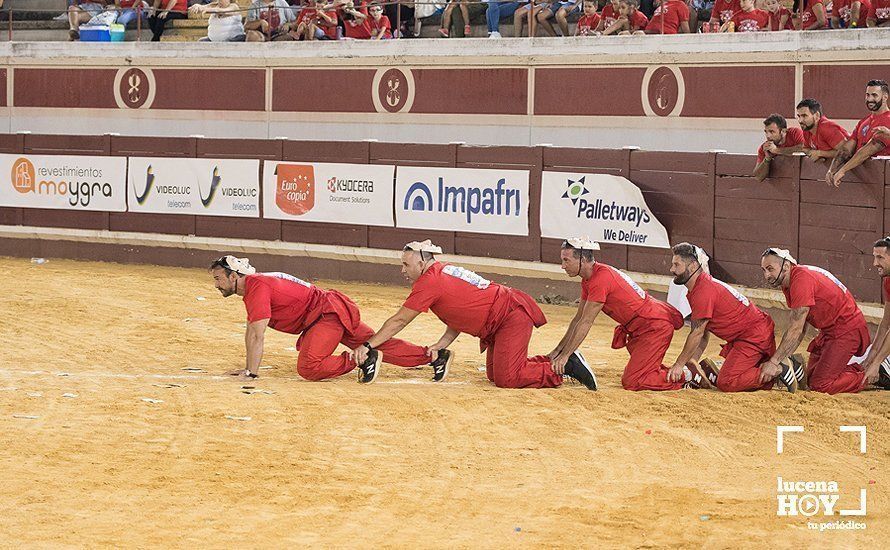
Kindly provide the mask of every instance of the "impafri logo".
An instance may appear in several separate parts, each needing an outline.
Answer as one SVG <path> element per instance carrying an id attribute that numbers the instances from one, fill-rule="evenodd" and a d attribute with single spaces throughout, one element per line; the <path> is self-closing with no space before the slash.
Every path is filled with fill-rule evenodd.
<path id="1" fill-rule="evenodd" d="M 53 195 L 66 197 L 69 205 L 73 207 L 88 207 L 94 196 L 112 197 L 113 192 L 112 187 L 108 182 L 95 181 L 102 179 L 103 174 L 101 169 L 91 167 L 87 168 L 66 165 L 50 167 L 39 165 L 35 167 L 34 163 L 28 158 L 20 157 L 13 162 L 11 173 L 11 184 L 16 191 L 23 194 Z"/>
<path id="2" fill-rule="evenodd" d="M 474 216 L 519 216 L 521 212 L 521 204 L 522 198 L 520 190 L 506 187 L 506 178 L 500 178 L 494 187 L 475 187 L 446 185 L 443 177 L 438 177 L 438 183 L 432 188 L 423 182 L 417 181 L 408 188 L 403 203 L 403 210 L 455 213 L 464 214 L 467 224 L 472 224 Z"/>
<path id="3" fill-rule="evenodd" d="M 276 204 L 283 212 L 294 215 L 302 215 L 312 210 L 315 204 L 315 182 L 314 169 L 313 165 L 295 164 L 279 164 L 276 168 L 276 185 L 275 196 Z"/>

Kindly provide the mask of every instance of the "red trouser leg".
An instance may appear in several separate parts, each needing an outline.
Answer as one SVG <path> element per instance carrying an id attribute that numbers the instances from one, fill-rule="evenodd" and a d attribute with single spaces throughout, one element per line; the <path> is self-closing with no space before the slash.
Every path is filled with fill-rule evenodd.
<path id="1" fill-rule="evenodd" d="M 752 391 L 762 389 L 769 389 L 775 384 L 773 380 L 760 384 L 760 364 L 768 360 L 771 354 L 767 353 L 760 347 L 745 341 L 732 342 L 732 347 L 720 369 L 716 385 L 718 389 L 724 392 L 733 392 Z"/>
<path id="2" fill-rule="evenodd" d="M 491 344 L 488 350 L 487 363 L 490 378 L 499 388 L 547 388 L 560 386 L 563 378 L 553 372 L 549 359 L 545 356 L 527 357 L 529 343 L 533 328 L 533 321 L 523 309 L 514 309 L 508 315 L 491 339 Z"/>
<path id="3" fill-rule="evenodd" d="M 635 330 L 629 338 L 626 346 L 631 356 L 622 377 L 622 386 L 628 390 L 673 390 L 682 388 L 683 382 L 669 382 L 667 378 L 668 367 L 664 366 L 662 362 L 671 342 L 674 331 L 673 325 L 669 321 L 655 319 L 649 320 L 641 330 Z"/>
<path id="4" fill-rule="evenodd" d="M 809 388 L 814 391 L 831 394 L 842 393 L 854 393 L 862 390 L 864 379 L 864 372 L 860 364 L 848 365 L 850 359 L 858 354 L 861 349 L 865 347 L 862 340 L 863 336 L 860 331 L 851 331 L 839 336 L 825 337 L 821 344 L 812 349 L 807 367 L 809 374 Z"/>
<path id="5" fill-rule="evenodd" d="M 392 338 L 376 348 L 382 353 L 382 360 L 389 364 L 402 367 L 414 367 L 428 364 L 432 361 L 425 348 L 397 338 Z M 356 331 L 351 335 L 345 337 L 341 342 L 352 350 L 370 339 L 374 332 L 368 325 L 361 323 Z"/>
<path id="6" fill-rule="evenodd" d="M 300 343 L 300 348 L 297 363 L 297 371 L 299 375 L 308 380 L 316 381 L 336 377 L 346 373 L 355 368 L 355 364 L 348 351 L 336 356 L 331 355 L 344 337 L 345 329 L 336 314 L 324 314 L 319 320 L 303 333 Z"/>

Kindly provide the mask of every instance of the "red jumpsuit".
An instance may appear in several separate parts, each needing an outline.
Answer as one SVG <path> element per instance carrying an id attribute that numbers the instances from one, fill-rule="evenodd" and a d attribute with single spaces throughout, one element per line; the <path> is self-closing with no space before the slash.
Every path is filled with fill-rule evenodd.
<path id="1" fill-rule="evenodd" d="M 608 265 L 596 261 L 591 279 L 581 280 L 581 300 L 602 303 L 602 311 L 620 325 L 615 328 L 612 349 L 619 349 L 626 346 L 631 356 L 622 377 L 623 388 L 630 390 L 666 390 L 681 389 L 683 382 L 670 382 L 667 378 L 668 368 L 662 362 L 672 339 L 674 331 L 682 327 L 683 321 L 681 314 L 672 306 L 651 297 L 624 273 Z"/>
<path id="2" fill-rule="evenodd" d="M 269 318 L 269 327 L 290 334 L 301 334 L 295 346 L 299 351 L 297 362 L 297 373 L 308 380 L 320 380 L 336 377 L 349 372 L 357 366 L 347 350 L 339 355 L 332 355 L 339 343 L 352 349 L 367 341 L 374 333 L 369 326 L 361 322 L 358 308 L 348 297 L 335 290 L 323 290 L 311 284 L 286 274 L 278 273 L 246 275 L 244 299 L 249 323 Z M 383 360 L 391 364 L 404 367 L 413 367 L 430 363 L 430 358 L 424 348 L 398 339 L 391 339 L 378 348 L 383 355 Z"/>
<path id="3" fill-rule="evenodd" d="M 761 383 L 759 365 L 771 357 L 775 350 L 774 324 L 772 319 L 736 290 L 706 273 L 701 273 L 687 295 L 691 308 L 691 319 L 696 320 L 708 320 L 707 330 L 727 342 L 720 351 L 725 360 L 719 373 L 716 385 L 722 392 L 735 392 L 772 388 L 774 381 Z"/>
<path id="4" fill-rule="evenodd" d="M 531 297 L 520 291 L 491 282 L 473 272 L 457 266 L 436 262 L 429 267 L 414 283 L 410 294 L 403 307 L 420 312 L 431 311 L 450 328 L 480 338 L 480 349 L 487 352 L 486 363 L 488 379 L 498 387 L 509 388 L 527 388 L 558 387 L 562 382 L 561 376 L 554 373 L 546 356 L 527 357 L 532 330 L 545 324 L 546 320 L 543 313 Z"/>
<path id="5" fill-rule="evenodd" d="M 810 307 L 806 321 L 821 331 L 808 347 L 810 354 L 807 369 L 810 390 L 832 394 L 861 391 L 864 381 L 864 372 L 860 364 L 849 364 L 852 357 L 862 355 L 871 343 L 865 320 L 852 295 L 836 277 L 827 271 L 816 267 L 794 265 L 789 272 L 789 288 L 783 288 L 787 304 L 790 309 Z"/>

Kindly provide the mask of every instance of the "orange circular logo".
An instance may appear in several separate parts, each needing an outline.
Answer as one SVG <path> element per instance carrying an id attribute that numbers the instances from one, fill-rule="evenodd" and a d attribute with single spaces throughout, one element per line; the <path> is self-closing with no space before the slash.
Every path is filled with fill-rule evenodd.
<path id="1" fill-rule="evenodd" d="M 32 192 L 35 188 L 35 170 L 33 164 L 26 158 L 19 158 L 13 163 L 11 176 L 11 180 L 14 188 L 22 194 Z"/>

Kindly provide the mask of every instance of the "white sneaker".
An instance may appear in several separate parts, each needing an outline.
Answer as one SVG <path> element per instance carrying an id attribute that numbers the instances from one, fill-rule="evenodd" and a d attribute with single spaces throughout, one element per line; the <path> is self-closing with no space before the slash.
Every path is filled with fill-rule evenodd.
<path id="1" fill-rule="evenodd" d="M 492 31 L 494 32 L 489 32 L 489 38 L 502 38 L 501 34 L 497 31 Z"/>

